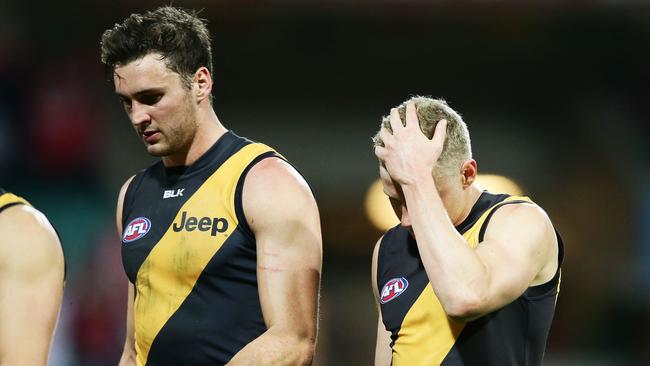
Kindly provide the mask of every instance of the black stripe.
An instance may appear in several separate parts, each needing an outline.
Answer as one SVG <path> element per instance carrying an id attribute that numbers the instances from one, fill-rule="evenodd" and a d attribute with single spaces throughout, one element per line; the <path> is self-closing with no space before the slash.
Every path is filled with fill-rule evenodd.
<path id="1" fill-rule="evenodd" d="M 7 204 L 1 207 L 0 208 L 0 212 L 1 212 L 8 208 L 18 205 L 25 204 L 22 202 L 14 202 Z"/>
<path id="2" fill-rule="evenodd" d="M 379 255 L 382 259 L 378 263 L 377 283 L 380 299 L 383 286 L 393 278 L 405 278 L 408 282 L 408 286 L 403 293 L 386 303 L 380 305 L 384 326 L 391 334 L 391 340 L 390 347 L 392 348 L 397 338 L 405 317 L 422 292 L 430 283 L 419 254 L 416 242 L 408 230 L 398 225 L 386 233 L 380 244 Z"/>
<path id="3" fill-rule="evenodd" d="M 130 214 L 132 210 L 136 192 L 138 191 L 144 177 L 146 171 L 147 170 L 143 169 L 135 175 L 129 184 L 125 193 L 122 205 L 122 219 L 121 217 L 123 231 L 125 229 L 127 224 L 126 219 Z"/>
<path id="4" fill-rule="evenodd" d="M 460 224 L 456 226 L 456 230 L 461 234 L 465 233 L 468 230 L 473 227 L 476 222 L 481 216 L 484 212 L 496 204 L 504 200 L 510 196 L 506 194 L 493 194 L 487 191 L 483 191 L 479 198 L 473 206 L 467 218 Z"/>
<path id="5" fill-rule="evenodd" d="M 210 365 L 224 365 L 242 348 L 266 331 L 258 293 L 256 266 L 256 251 L 254 246 L 238 227 L 209 261 L 191 291 L 177 310 L 167 321 L 152 342 L 146 366 L 189 365 L 197 366 Z"/>

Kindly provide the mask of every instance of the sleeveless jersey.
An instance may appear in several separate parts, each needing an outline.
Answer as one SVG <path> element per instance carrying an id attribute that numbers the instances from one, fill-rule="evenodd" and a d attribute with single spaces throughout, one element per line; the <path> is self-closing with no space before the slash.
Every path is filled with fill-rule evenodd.
<path id="1" fill-rule="evenodd" d="M 167 168 L 160 162 L 137 174 L 127 188 L 123 206 L 122 258 L 126 274 L 135 288 L 134 318 L 137 365 L 222 365 L 228 362 L 239 350 L 266 331 L 259 300 L 256 273 L 256 246 L 254 237 L 246 222 L 242 207 L 242 189 L 245 175 L 254 164 L 267 157 L 282 157 L 266 145 L 255 143 L 227 131 L 208 151 L 189 167 Z"/>
<path id="2" fill-rule="evenodd" d="M 378 254 L 377 282 L 380 290 L 380 307 L 384 325 L 391 334 L 392 366 L 430 366 L 434 365 L 455 366 L 500 366 L 541 365 L 547 338 L 553 316 L 560 283 L 560 267 L 563 255 L 563 243 L 556 231 L 559 249 L 558 269 L 555 276 L 545 284 L 530 287 L 518 298 L 504 307 L 475 320 L 464 323 L 455 322 L 447 316 L 432 288 L 419 255 L 416 241 L 406 229 L 398 225 L 387 232 L 381 242 Z M 492 194 L 484 191 L 465 220 L 456 228 L 472 249 L 481 243 L 492 213 L 504 205 L 531 202 L 529 198 Z"/>
<path id="3" fill-rule="evenodd" d="M 29 202 L 22 198 L 6 191 L 0 187 L 0 212 L 1 212 L 10 207 L 15 205 L 22 204 L 30 206 Z"/>

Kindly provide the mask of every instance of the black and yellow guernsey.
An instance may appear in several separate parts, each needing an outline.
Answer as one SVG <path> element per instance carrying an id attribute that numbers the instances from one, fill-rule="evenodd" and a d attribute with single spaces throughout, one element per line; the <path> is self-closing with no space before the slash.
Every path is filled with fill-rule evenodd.
<path id="1" fill-rule="evenodd" d="M 380 307 L 384 325 L 391 334 L 392 366 L 430 366 L 434 365 L 455 366 L 475 365 L 480 366 L 541 365 L 547 338 L 553 316 L 560 283 L 560 266 L 551 281 L 541 285 L 530 287 L 519 298 L 502 308 L 473 321 L 462 323 L 455 322 L 448 317 L 433 290 L 419 255 L 416 241 L 404 227 L 396 226 L 387 232 L 381 241 L 378 256 L 377 282 L 380 290 Z M 456 228 L 473 249 L 481 242 L 491 216 L 500 207 L 504 205 L 531 202 L 529 198 L 493 194 L 484 191 L 465 220 Z M 557 235 L 559 250 L 559 265 L 562 261 L 563 249 L 561 238 Z"/>
<path id="2" fill-rule="evenodd" d="M 242 188 L 245 175 L 254 164 L 268 157 L 282 157 L 269 147 L 240 137 L 228 131 L 190 167 L 167 168 L 160 162 L 137 174 L 130 184 L 125 195 L 123 210 L 122 258 L 126 274 L 135 287 L 134 319 L 137 362 L 138 366 L 181 365 L 222 365 L 228 362 L 239 350 L 266 331 L 258 293 L 256 270 L 256 248 L 254 236 L 246 222 L 242 207 Z"/>
<path id="3" fill-rule="evenodd" d="M 1 212 L 8 208 L 13 206 L 23 204 L 23 205 L 32 206 L 29 202 L 23 198 L 9 192 L 1 188 L 0 189 L 0 212 Z"/>

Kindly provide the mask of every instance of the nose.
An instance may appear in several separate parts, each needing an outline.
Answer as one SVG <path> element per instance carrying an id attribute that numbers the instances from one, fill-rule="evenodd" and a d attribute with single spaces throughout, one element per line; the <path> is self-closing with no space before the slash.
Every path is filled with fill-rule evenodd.
<path id="1" fill-rule="evenodd" d="M 138 101 L 133 101 L 131 107 L 130 115 L 132 123 L 136 127 L 141 124 L 150 121 L 151 118 L 148 112 L 148 106 L 142 104 L 137 102 Z"/>
<path id="2" fill-rule="evenodd" d="M 409 228 L 411 227 L 411 223 L 409 215 L 408 210 L 404 205 L 402 205 L 401 210 L 400 220 L 401 226 L 406 227 L 404 228 Z"/>

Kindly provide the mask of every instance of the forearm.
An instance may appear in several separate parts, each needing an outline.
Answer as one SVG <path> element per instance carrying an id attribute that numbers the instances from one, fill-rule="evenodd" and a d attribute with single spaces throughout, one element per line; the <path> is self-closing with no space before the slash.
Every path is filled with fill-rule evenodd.
<path id="1" fill-rule="evenodd" d="M 272 327 L 260 336 L 246 346 L 235 355 L 227 365 L 230 366 L 244 366 L 253 365 L 257 366 L 272 365 L 311 365 L 314 356 L 315 344 L 315 340 L 307 337 L 301 337 L 285 330 L 275 329 Z"/>
<path id="2" fill-rule="evenodd" d="M 403 186 L 404 197 L 408 205 L 410 217 L 421 258 L 430 281 L 436 294 L 448 314 L 453 315 L 465 312 L 467 307 L 482 301 L 488 287 L 489 275 L 484 264 L 473 249 L 468 246 L 464 238 L 457 232 L 450 219 L 439 195 L 434 182 L 430 177 L 426 176 L 416 180 L 413 184 Z"/>
<path id="3" fill-rule="evenodd" d="M 122 355 L 119 361 L 118 366 L 135 366 L 136 364 L 136 357 L 135 353 L 133 353 L 125 351 Z"/>

